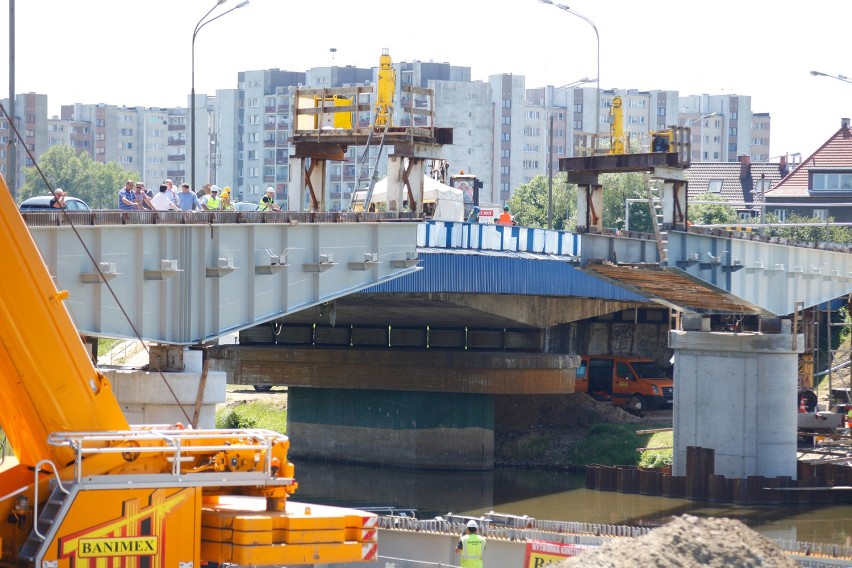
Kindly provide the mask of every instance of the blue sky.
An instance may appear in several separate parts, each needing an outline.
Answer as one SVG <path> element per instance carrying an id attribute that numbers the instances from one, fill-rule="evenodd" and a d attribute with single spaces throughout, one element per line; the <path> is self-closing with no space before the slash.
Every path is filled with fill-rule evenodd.
<path id="1" fill-rule="evenodd" d="M 852 75 L 847 42 L 852 3 L 839 0 L 815 0 L 806 6 L 764 0 L 700 2 L 685 0 L 626 1 L 563 0 L 565 4 L 593 21 L 600 35 L 600 87 L 678 90 L 682 96 L 705 93 L 751 95 L 753 111 L 772 115 L 772 155 L 799 152 L 806 157 L 839 128 L 841 118 L 852 115 L 852 83 L 809 75 L 811 69 L 835 75 Z M 237 71 L 270 68 L 300 71 L 326 65 L 376 66 L 382 49 L 388 48 L 393 59 L 448 62 L 472 68 L 472 78 L 479 81 L 499 72 L 525 75 L 527 87 L 564 84 L 597 74 L 597 44 L 592 26 L 581 18 L 535 0 L 432 0 L 428 3 L 383 0 L 300 2 L 285 0 L 251 0 L 249 4 L 202 28 L 195 41 L 197 93 L 236 87 Z M 191 85 L 191 37 L 197 21 L 216 4 L 216 0 L 15 0 L 16 91 L 48 94 L 51 114 L 58 113 L 60 104 L 101 102 L 120 105 L 185 106 Z M 0 43 L 8 47 L 8 5 L 0 12 Z M 3 99 L 8 95 L 8 58 L 1 58 L 0 74 L 4 79 Z M 239 0 L 229 0 L 214 10 L 213 17 L 236 5 Z"/>

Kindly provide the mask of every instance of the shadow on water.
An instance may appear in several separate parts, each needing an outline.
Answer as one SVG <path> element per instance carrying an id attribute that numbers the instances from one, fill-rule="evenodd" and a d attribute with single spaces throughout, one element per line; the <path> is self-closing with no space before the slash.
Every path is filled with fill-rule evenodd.
<path id="1" fill-rule="evenodd" d="M 676 515 L 689 514 L 704 517 L 725 517 L 739 520 L 769 538 L 840 544 L 852 544 L 852 506 L 820 506 L 750 507 L 586 490 L 584 475 L 564 472 L 499 468 L 489 472 L 453 472 L 424 470 L 384 469 L 376 467 L 314 462 L 298 462 L 295 476 L 300 485 L 293 500 L 345 506 L 416 508 L 424 519 L 448 513 L 478 515 L 493 511 L 542 519 L 608 524 L 657 525 Z"/>

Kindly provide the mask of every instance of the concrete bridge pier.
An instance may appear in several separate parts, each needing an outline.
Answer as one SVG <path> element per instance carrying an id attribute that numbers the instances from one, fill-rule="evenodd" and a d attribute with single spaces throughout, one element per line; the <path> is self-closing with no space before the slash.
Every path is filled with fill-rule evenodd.
<path id="1" fill-rule="evenodd" d="M 226 401 L 226 376 L 224 372 L 207 370 L 203 385 L 202 350 L 187 350 L 179 346 L 156 345 L 149 347 L 151 369 L 159 367 L 160 371 L 137 369 L 99 369 L 110 382 L 116 397 L 129 423 L 151 425 L 181 423 L 188 426 L 198 414 L 197 428 L 206 429 L 215 427 L 216 404 Z"/>
<path id="2" fill-rule="evenodd" d="M 696 318 L 697 326 L 685 325 L 689 330 L 670 332 L 670 345 L 674 352 L 674 428 L 673 475 L 685 475 L 687 446 L 697 446 L 715 449 L 715 474 L 733 478 L 789 476 L 796 480 L 796 409 L 798 354 L 803 352 L 803 335 L 793 335 L 788 321 L 783 321 L 778 333 L 743 333 L 709 332 L 709 325 L 701 326 L 701 322 L 709 323 L 708 319 Z"/>

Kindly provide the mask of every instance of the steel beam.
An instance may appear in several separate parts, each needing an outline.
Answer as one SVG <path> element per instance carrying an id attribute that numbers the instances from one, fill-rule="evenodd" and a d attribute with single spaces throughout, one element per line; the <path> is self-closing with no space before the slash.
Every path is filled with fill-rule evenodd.
<path id="1" fill-rule="evenodd" d="M 143 340 L 180 345 L 201 343 L 307 308 L 419 270 L 405 259 L 416 258 L 417 223 L 362 223 L 284 224 L 265 223 L 259 224 L 79 226 L 75 229 L 99 266 L 95 268 L 70 226 L 29 228 L 58 287 L 70 291 L 66 304 L 81 335 L 136 339 L 137 331 Z"/>

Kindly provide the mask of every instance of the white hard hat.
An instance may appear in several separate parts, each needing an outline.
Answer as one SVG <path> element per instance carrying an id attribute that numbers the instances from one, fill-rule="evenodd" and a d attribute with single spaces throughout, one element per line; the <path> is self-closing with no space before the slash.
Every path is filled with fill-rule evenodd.
<path id="1" fill-rule="evenodd" d="M 478 529 L 478 525 L 475 520 L 471 520 L 467 522 L 467 528 Z"/>
<path id="2" fill-rule="evenodd" d="M 273 187 L 269 186 L 266 190 L 267 193 L 275 193 L 275 189 Z"/>

